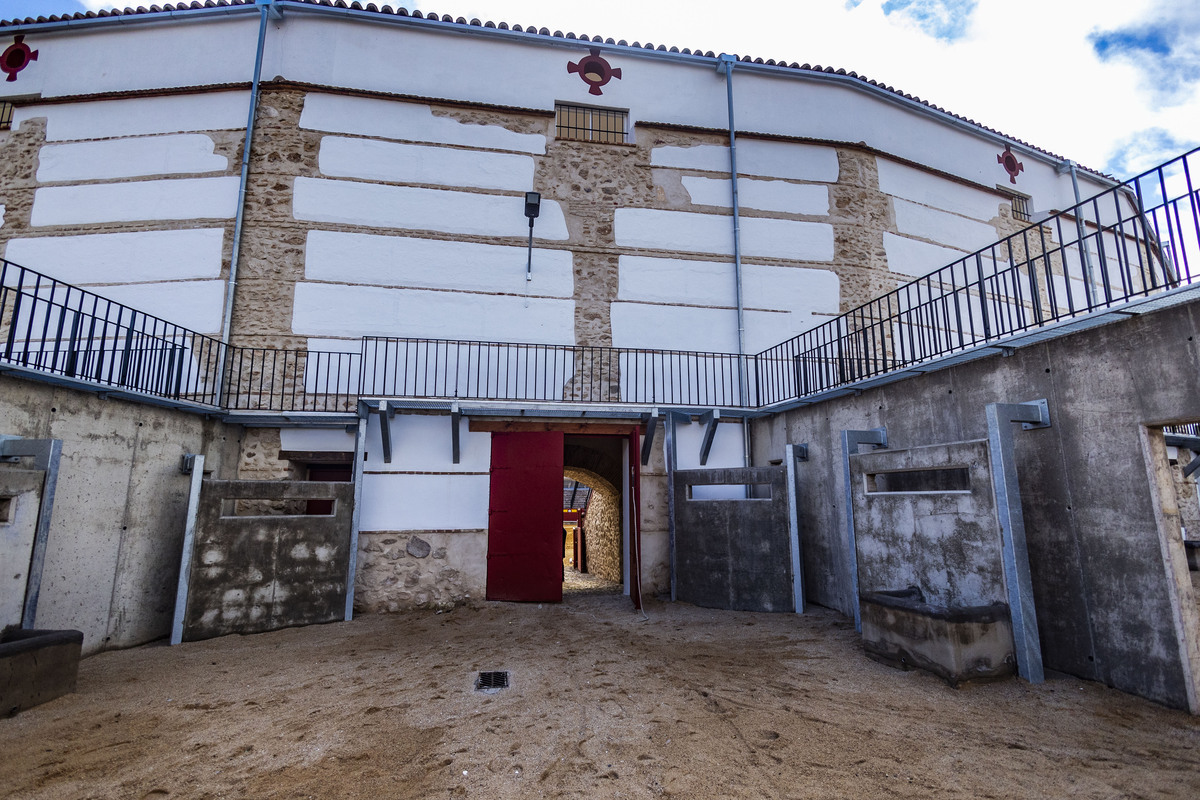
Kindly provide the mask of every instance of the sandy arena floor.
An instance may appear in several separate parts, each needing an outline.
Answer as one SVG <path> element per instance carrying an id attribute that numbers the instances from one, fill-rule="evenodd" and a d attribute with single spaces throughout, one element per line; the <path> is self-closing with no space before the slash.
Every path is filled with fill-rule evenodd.
<path id="1" fill-rule="evenodd" d="M 859 798 L 1200 797 L 1200 720 L 1090 683 L 1058 676 L 1037 687 L 1013 681 L 954 690 L 929 675 L 896 671 L 865 659 L 850 622 L 821 608 L 803 617 L 710 611 L 682 604 L 648 603 L 647 622 L 621 596 L 584 591 L 557 605 L 484 604 L 478 608 L 368 616 L 348 623 L 101 654 L 81 664 L 78 692 L 0 722 L 0 795 L 21 798 L 568 798 Z M 479 670 L 510 670 L 511 687 L 490 695 L 473 690 Z"/>

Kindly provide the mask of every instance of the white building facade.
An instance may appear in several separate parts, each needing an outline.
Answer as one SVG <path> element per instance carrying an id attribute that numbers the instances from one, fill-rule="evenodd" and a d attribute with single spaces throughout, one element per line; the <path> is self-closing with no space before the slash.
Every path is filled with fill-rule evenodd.
<path id="1" fill-rule="evenodd" d="M 746 383 L 681 404 L 673 401 L 663 372 L 640 384 L 632 351 L 690 351 L 725 365 L 781 342 L 931 270 L 954 261 L 1111 185 L 1106 178 L 855 74 L 392 10 L 308 0 L 220 2 L 133 13 L 5 23 L 0 28 L 0 47 L 16 48 L 0 99 L 12 104 L 11 129 L 0 133 L 0 257 L 238 347 L 360 356 L 307 361 L 288 377 L 292 394 L 339 393 L 340 406 L 259 407 L 240 395 L 234 421 L 246 426 L 239 476 L 304 479 L 312 465 L 351 463 L 357 439 L 345 426 L 361 395 L 391 404 L 368 417 L 359 505 L 357 603 L 368 610 L 448 603 L 485 596 L 494 434 L 557 431 L 567 438 L 564 468 L 604 482 L 621 498 L 603 561 L 609 577 L 652 594 L 669 582 L 665 465 L 660 439 L 648 463 L 634 469 L 646 414 L 659 405 L 746 406 L 752 389 Z M 532 393 L 497 364 L 519 351 L 464 343 L 543 344 L 562 357 L 525 367 L 544 388 Z M 709 467 L 745 464 L 745 427 L 727 415 L 705 460 Z M 617 362 L 599 382 L 620 385 L 602 404 L 576 391 L 580 375 L 608 357 Z M 699 466 L 703 427 L 680 428 L 678 468 Z M 395 383 L 395 358 L 369 359 L 413 347 L 411 382 Z M 414 537 L 430 545 L 432 559 L 404 558 Z M 434 356 L 426 339 L 458 343 L 452 357 Z M 525 206 L 528 191 L 541 195 L 531 237 Z"/>

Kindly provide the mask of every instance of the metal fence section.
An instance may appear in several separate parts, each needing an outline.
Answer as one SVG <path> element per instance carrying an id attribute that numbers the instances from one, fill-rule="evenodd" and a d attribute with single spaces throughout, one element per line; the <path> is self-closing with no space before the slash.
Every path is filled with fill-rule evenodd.
<path id="1" fill-rule="evenodd" d="M 1002 345 L 1008 338 L 1192 283 L 1200 269 L 1200 193 L 1194 176 L 1200 165 L 1200 148 L 1063 211 L 1045 215 L 1027 228 L 756 355 L 563 345 L 368 337 L 340 352 L 233 346 L 0 259 L 0 363 L 152 396 L 238 411 L 353 412 L 359 397 L 641 404 L 709 408 L 761 408 L 803 398 L 986 345 Z"/>
<path id="2" fill-rule="evenodd" d="M 317 412 L 354 412 L 357 408 L 360 352 L 339 352 L 230 346 L 228 350 L 221 405 L 226 409 L 242 411 Z"/>
<path id="3" fill-rule="evenodd" d="M 13 263 L 0 259 L 0 362 L 15 366 L 163 398 L 215 405 L 216 377 L 220 361 L 221 342 Z"/>
<path id="4" fill-rule="evenodd" d="M 360 392 L 364 396 L 563 402 L 684 405 L 710 407 L 738 407 L 755 405 L 752 397 L 741 398 L 737 382 L 738 356 L 732 354 L 597 347 L 402 338 L 369 337 L 364 340 Z"/>
<path id="5" fill-rule="evenodd" d="M 1199 148 L 1062 212 L 1057 212 L 1016 233 L 755 356 L 759 405 L 769 405 L 810 395 L 1004 339 L 1039 327 L 1115 307 L 1135 299 L 1193 282 L 1200 263 L 1200 198 L 1195 181 L 1200 155 Z"/>

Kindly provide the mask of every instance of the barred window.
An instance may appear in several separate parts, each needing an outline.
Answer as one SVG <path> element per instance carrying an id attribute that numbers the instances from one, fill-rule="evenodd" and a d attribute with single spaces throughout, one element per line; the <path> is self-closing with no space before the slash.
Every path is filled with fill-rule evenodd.
<path id="1" fill-rule="evenodd" d="M 556 137 L 560 139 L 601 142 L 606 143 L 626 143 L 627 111 L 557 104 L 556 109 Z"/>
<path id="2" fill-rule="evenodd" d="M 1011 200 L 1013 219 L 1024 222 L 1032 222 L 1032 217 L 1030 207 L 1030 197 L 1014 193 L 1010 191 L 1006 192 Z"/>
<path id="3" fill-rule="evenodd" d="M 0 101 L 0 130 L 7 130 L 11 128 L 14 107 L 12 103 Z"/>

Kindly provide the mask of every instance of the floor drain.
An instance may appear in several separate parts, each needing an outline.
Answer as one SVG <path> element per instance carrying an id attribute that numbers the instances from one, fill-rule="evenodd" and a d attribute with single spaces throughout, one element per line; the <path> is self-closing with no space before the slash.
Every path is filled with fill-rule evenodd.
<path id="1" fill-rule="evenodd" d="M 490 671 L 479 673 L 475 683 L 475 687 L 476 691 L 482 691 L 488 693 L 494 693 L 509 686 L 509 673 L 506 671 Z"/>

